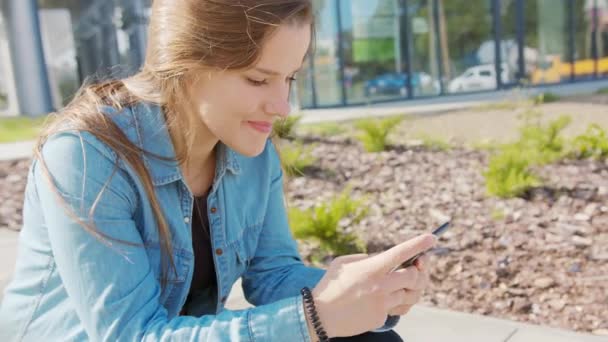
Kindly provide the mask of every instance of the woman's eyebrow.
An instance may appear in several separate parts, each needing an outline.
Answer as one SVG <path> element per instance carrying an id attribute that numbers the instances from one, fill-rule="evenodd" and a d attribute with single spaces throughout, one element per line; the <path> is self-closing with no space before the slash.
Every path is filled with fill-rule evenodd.
<path id="1" fill-rule="evenodd" d="M 280 75 L 281 73 L 276 71 L 263 68 L 259 67 L 255 67 L 254 70 L 255 70 L 262 73 L 273 76 Z M 301 68 L 303 66 L 301 66 L 292 73 L 294 73 L 298 72 Z"/>

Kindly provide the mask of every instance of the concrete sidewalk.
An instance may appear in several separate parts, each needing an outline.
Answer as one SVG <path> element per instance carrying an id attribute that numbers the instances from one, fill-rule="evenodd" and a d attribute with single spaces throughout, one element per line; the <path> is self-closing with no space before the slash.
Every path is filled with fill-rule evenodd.
<path id="1" fill-rule="evenodd" d="M 4 143 L 0 144 L 0 161 L 7 161 L 25 158 L 32 156 L 34 147 L 35 145 L 35 141 L 24 141 L 26 142 Z"/>

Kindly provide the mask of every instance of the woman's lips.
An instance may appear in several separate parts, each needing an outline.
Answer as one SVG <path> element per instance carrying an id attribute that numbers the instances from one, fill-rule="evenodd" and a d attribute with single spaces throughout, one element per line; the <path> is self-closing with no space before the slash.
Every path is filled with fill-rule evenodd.
<path id="1" fill-rule="evenodd" d="M 255 121 L 248 121 L 246 122 L 256 130 L 262 133 L 270 133 L 272 130 L 272 125 L 271 123 Z"/>

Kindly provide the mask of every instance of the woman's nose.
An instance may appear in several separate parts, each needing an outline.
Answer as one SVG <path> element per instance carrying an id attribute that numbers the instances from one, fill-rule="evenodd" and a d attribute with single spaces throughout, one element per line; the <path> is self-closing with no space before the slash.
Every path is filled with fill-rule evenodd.
<path id="1" fill-rule="evenodd" d="M 291 107 L 288 100 L 276 100 L 274 101 L 270 101 L 266 103 L 264 107 L 264 111 L 268 114 L 274 115 L 278 115 L 283 118 L 287 116 L 291 109 Z"/>

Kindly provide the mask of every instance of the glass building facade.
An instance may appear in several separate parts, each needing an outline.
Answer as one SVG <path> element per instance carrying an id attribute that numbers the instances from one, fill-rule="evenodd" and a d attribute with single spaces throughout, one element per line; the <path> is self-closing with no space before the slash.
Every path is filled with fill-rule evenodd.
<path id="1" fill-rule="evenodd" d="M 608 0 L 313 0 L 317 15 L 316 52 L 308 58 L 298 77 L 294 91 L 301 108 L 332 107 L 505 89 L 514 86 L 531 86 L 598 79 L 608 75 Z M 36 0 L 49 86 L 55 109 L 65 104 L 86 77 L 121 77 L 136 71 L 144 57 L 146 28 L 151 0 Z M 0 112 L 16 99 L 6 91 L 11 85 L 10 55 L 7 51 L 5 23 L 0 14 Z"/>

